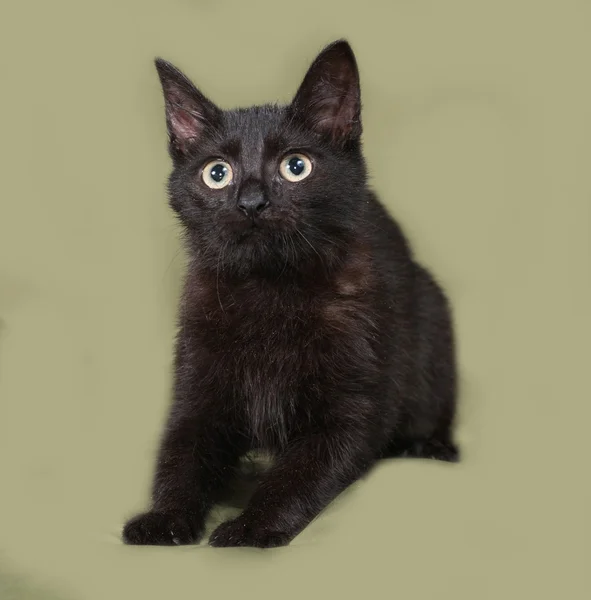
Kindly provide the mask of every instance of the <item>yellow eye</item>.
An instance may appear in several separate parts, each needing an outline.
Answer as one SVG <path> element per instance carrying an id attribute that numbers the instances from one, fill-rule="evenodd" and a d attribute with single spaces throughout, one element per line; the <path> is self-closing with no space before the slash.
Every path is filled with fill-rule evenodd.
<path id="1" fill-rule="evenodd" d="M 233 180 L 233 173 L 230 164 L 221 160 L 215 160 L 206 164 L 202 172 L 202 179 L 207 186 L 213 189 L 220 189 L 225 187 Z"/>
<path id="2" fill-rule="evenodd" d="M 291 154 L 283 159 L 280 165 L 280 174 L 285 179 L 292 182 L 298 182 L 308 177 L 312 171 L 312 164 L 309 158 L 302 154 Z"/>

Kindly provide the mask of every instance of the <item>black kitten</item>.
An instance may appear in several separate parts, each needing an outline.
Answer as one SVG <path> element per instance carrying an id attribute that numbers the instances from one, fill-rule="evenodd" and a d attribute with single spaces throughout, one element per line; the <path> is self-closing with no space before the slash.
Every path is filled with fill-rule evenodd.
<path id="1" fill-rule="evenodd" d="M 458 455 L 451 432 L 455 410 L 456 378 L 452 326 L 446 297 L 427 271 L 414 261 L 403 233 L 368 188 L 361 147 L 360 94 L 358 70 L 352 50 L 344 40 L 329 45 L 314 61 L 290 106 L 263 106 L 224 112 L 203 96 L 181 72 L 163 60 L 155 61 L 165 95 L 170 154 L 175 165 L 169 181 L 170 202 L 184 226 L 191 259 L 181 304 L 176 356 L 174 399 L 157 463 L 151 511 L 131 519 L 124 528 L 123 539 L 130 544 L 189 544 L 200 540 L 208 512 L 224 491 L 243 455 L 257 448 L 271 452 L 276 458 L 241 516 L 216 528 L 209 541 L 210 545 L 271 547 L 287 544 L 339 493 L 366 472 L 382 456 L 410 456 L 455 461 Z"/>

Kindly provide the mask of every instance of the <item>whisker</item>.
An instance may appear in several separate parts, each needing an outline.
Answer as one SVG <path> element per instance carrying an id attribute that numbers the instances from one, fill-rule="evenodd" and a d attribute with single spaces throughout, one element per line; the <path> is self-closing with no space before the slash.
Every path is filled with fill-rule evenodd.
<path id="1" fill-rule="evenodd" d="M 218 257 L 216 272 L 216 291 L 219 304 L 222 312 L 225 312 L 221 299 L 219 291 L 219 282 L 220 262 L 228 242 L 224 242 L 221 247 Z"/>
<path id="2" fill-rule="evenodd" d="M 296 231 L 306 242 L 322 261 L 322 257 L 311 243 L 301 231 L 296 227 L 295 229 Z"/>

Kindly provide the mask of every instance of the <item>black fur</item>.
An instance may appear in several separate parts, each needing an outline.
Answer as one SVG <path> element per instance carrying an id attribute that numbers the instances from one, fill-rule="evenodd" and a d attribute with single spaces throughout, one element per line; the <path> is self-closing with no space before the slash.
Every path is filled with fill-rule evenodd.
<path id="1" fill-rule="evenodd" d="M 211 545 L 271 547 L 289 543 L 324 507 L 383 456 L 411 456 L 454 461 L 459 456 L 451 436 L 455 410 L 456 380 L 452 327 L 447 298 L 428 272 L 414 261 L 404 235 L 367 186 L 361 139 L 359 78 L 353 51 L 344 40 L 328 46 L 311 66 L 291 105 L 221 111 L 170 64 L 158 59 L 156 64 L 164 92 L 173 168 L 169 184 L 170 202 L 184 226 L 190 261 L 180 311 L 176 358 L 174 397 L 157 464 L 151 510 L 128 521 L 122 534 L 129 544 L 185 544 L 197 542 L 203 534 L 205 518 L 232 479 L 241 457 L 256 448 L 270 452 L 276 457 L 241 516 L 216 528 L 209 541 Z M 299 182 L 286 181 L 278 172 L 280 159 L 295 151 L 308 155 L 314 167 L 310 176 Z M 235 179 L 224 189 L 209 189 L 200 176 L 204 165 L 214 158 L 230 163 Z M 244 200 L 267 208 L 256 217 L 236 206 Z"/>

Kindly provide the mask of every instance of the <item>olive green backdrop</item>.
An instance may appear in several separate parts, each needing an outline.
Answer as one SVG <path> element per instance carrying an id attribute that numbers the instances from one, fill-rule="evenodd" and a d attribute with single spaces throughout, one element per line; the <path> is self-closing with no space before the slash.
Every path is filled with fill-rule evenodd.
<path id="1" fill-rule="evenodd" d="M 276 598 L 543 599 L 591 597 L 589 491 L 591 244 L 591 4 L 572 0 L 223 1 L 145 0 L 4 2 L 0 22 L 0 487 L 0 597 L 55 600 L 216 597 Z M 460 439 L 465 459 L 457 466 L 408 460 L 383 463 L 347 492 L 286 549 L 126 548 L 117 537 L 124 519 L 146 505 L 155 450 L 167 408 L 175 311 L 184 262 L 164 189 L 168 168 L 162 98 L 152 60 L 158 54 L 183 68 L 205 92 L 224 107 L 290 99 L 311 60 L 324 44 L 345 35 L 356 49 L 362 75 L 366 151 L 375 188 L 406 229 L 420 257 L 446 285 L 455 307 L 462 379 Z"/>

